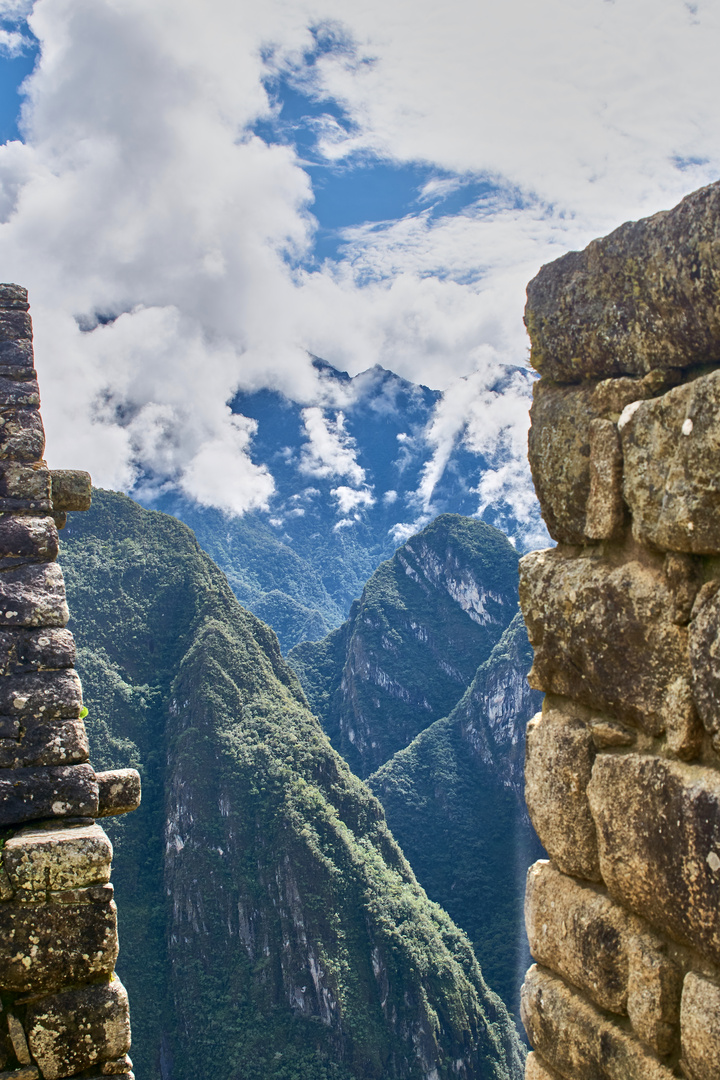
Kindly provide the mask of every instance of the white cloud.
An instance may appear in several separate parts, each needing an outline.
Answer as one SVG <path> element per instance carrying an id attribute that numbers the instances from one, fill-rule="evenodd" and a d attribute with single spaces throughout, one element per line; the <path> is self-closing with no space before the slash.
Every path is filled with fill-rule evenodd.
<path id="1" fill-rule="evenodd" d="M 5 277 L 30 287 L 51 464 L 81 467 L 90 461 L 99 484 L 170 483 L 228 510 L 263 504 L 272 490 L 271 476 L 252 462 L 252 425 L 232 419 L 226 405 L 238 388 L 276 387 L 310 408 L 328 403 L 307 351 L 355 373 L 376 362 L 447 393 L 432 430 L 434 454 L 421 495 L 428 500 L 453 437 L 482 448 L 491 438 L 505 447 L 494 490 L 520 490 L 525 422 L 522 390 L 492 396 L 490 373 L 524 360 L 526 344 L 520 318 L 525 284 L 541 264 L 632 217 L 671 205 L 687 191 L 716 177 L 720 164 L 720 113 L 717 109 L 720 8 L 707 0 L 691 7 L 679 0 L 477 2 L 388 0 L 267 0 L 263 5 L 241 5 L 225 0 L 36 0 L 30 26 L 43 47 L 23 111 L 24 141 L 0 146 L 0 229 Z M 308 174 L 291 147 L 269 146 L 248 132 L 258 118 L 272 116 L 262 76 L 294 67 L 296 79 L 345 105 L 351 125 L 318 121 L 330 160 L 358 151 L 400 163 L 422 161 L 440 171 L 423 186 L 419 211 L 394 222 L 346 230 L 342 259 L 309 272 L 297 264 L 313 243 L 312 192 Z M 315 419 L 305 464 L 360 488 L 365 478 L 347 438 Z M 499 193 L 456 215 L 435 218 L 426 206 L 481 175 L 497 183 Z M 314 42 L 309 27 L 331 18 L 345 26 L 350 47 L 306 63 Z M 26 0 L 0 0 L 8 47 L 15 49 Z M 92 320 L 94 312 L 119 319 L 83 333 L 75 319 Z M 491 478 L 478 493 L 481 502 L 490 496 Z"/>
<path id="2" fill-rule="evenodd" d="M 368 507 L 374 505 L 375 499 L 370 491 L 366 489 L 357 490 L 346 486 L 339 486 L 331 490 L 331 494 L 337 501 L 340 512 L 345 515 L 360 507 Z"/>
<path id="3" fill-rule="evenodd" d="M 365 483 L 365 471 L 356 460 L 354 439 L 346 432 L 344 415 L 341 410 L 334 418 L 325 416 L 321 407 L 307 407 L 301 414 L 308 441 L 301 450 L 300 471 L 307 475 L 321 478 L 336 477 L 347 477 L 355 486 Z"/>

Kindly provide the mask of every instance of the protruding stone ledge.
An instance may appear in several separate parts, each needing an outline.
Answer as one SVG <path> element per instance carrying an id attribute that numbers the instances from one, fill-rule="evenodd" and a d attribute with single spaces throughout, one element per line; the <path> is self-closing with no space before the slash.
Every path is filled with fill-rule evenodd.
<path id="1" fill-rule="evenodd" d="M 84 511 L 88 510 L 91 504 L 92 484 L 91 477 L 88 472 L 77 470 L 53 470 L 51 473 L 53 509 L 57 512 Z"/>
<path id="2" fill-rule="evenodd" d="M 553 707 L 546 702 L 542 713 L 533 718 L 528 726 L 526 740 L 525 789 L 527 806 L 534 827 L 544 847 L 559 867 L 566 873 L 593 880 L 600 880 L 596 831 L 586 792 L 591 777 L 596 751 L 591 732 L 583 721 L 572 715 Z"/>
<path id="3" fill-rule="evenodd" d="M 21 768 L 0 770 L 0 826 L 56 817 L 96 817 L 98 809 L 98 786 L 94 771 L 90 765 L 79 764 L 67 766 L 40 768 Z"/>
<path id="4" fill-rule="evenodd" d="M 583 252 L 573 252 L 544 267 L 529 285 L 525 320 L 532 343 L 531 362 L 543 375 L 560 382 L 576 382 L 585 378 L 644 374 L 654 369 L 679 369 L 720 360 L 720 184 L 715 183 L 687 197 L 671 211 L 622 226 L 605 238 L 593 241 Z"/>
<path id="5" fill-rule="evenodd" d="M 44 899 L 48 890 L 54 891 L 87 887 L 93 884 L 102 884 L 109 881 L 112 856 L 112 844 L 100 825 L 89 825 L 48 829 L 24 827 L 6 842 L 2 853 L 3 863 L 10 882 L 20 899 L 22 894 L 31 899 Z"/>
<path id="6" fill-rule="evenodd" d="M 659 1080 L 673 1080 L 673 1073 L 619 1023 L 609 1019 L 579 993 L 568 986 L 558 977 L 534 965 L 527 973 L 521 996 L 521 1015 L 532 1045 L 550 1065 L 568 1080 Z"/>
<path id="7" fill-rule="evenodd" d="M 99 790 L 99 798 L 98 817 L 119 815 L 133 811 L 139 807 L 141 800 L 141 783 L 140 776 L 137 770 L 128 768 L 103 772 L 96 774 Z"/>
<path id="8" fill-rule="evenodd" d="M 587 793 L 597 829 L 601 873 L 608 889 L 615 899 L 682 944 L 689 945 L 716 963 L 720 963 L 720 772 L 647 755 L 631 753 L 624 756 L 598 754 Z"/>
<path id="9" fill-rule="evenodd" d="M 27 1008 L 26 1027 L 29 1047 L 46 1080 L 55 1080 L 75 1074 L 107 1060 L 118 1059 L 130 1049 L 130 1026 L 127 994 L 121 982 L 115 977 L 110 982 L 62 992 Z"/>

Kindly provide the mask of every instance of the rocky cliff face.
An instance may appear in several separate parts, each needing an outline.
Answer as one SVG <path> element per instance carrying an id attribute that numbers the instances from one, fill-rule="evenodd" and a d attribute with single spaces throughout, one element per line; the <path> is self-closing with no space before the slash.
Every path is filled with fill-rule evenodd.
<path id="1" fill-rule="evenodd" d="M 139 801 L 139 775 L 131 769 L 97 774 L 90 764 L 81 685 L 75 667 L 75 642 L 67 627 L 68 613 L 63 576 L 56 559 L 66 510 L 85 510 L 90 503 L 90 477 L 87 473 L 50 472 L 43 458 L 44 440 L 26 290 L 14 285 L 1 285 L 0 290 L 0 672 L 0 1068 L 2 1077 L 27 1080 L 111 1076 L 132 1080 L 128 996 L 113 970 L 118 953 L 116 909 L 110 877 L 112 845 L 95 818 L 135 809 Z"/>
<path id="2" fill-rule="evenodd" d="M 96 759 L 112 756 L 142 769 L 146 796 L 141 810 L 113 831 L 125 948 L 120 970 L 136 1004 L 134 1055 L 142 1076 L 178 1080 L 211 1073 L 244 1080 L 352 1080 L 356 1078 L 518 1078 L 523 1055 L 506 1009 L 486 987 L 467 939 L 442 910 L 427 899 L 386 826 L 380 805 L 331 748 L 268 628 L 239 606 L 225 579 L 179 521 L 142 509 L 122 496 L 99 492 L 88 515 L 70 521 L 64 563 L 90 712 L 87 726 Z"/>
<path id="3" fill-rule="evenodd" d="M 622 227 L 610 236 L 543 268 L 529 288 L 526 320 L 532 341 L 532 361 L 542 374 L 533 404 L 530 458 L 542 510 L 557 548 L 527 556 L 521 562 L 521 601 L 535 655 L 530 683 L 547 694 L 542 711 L 529 726 L 526 772 L 528 810 L 551 859 L 530 869 L 525 916 L 535 965 L 528 973 L 523 993 L 523 1018 L 536 1052 L 530 1056 L 526 1075 L 534 1079 L 717 1078 L 720 1055 L 720 708 L 717 641 L 720 634 L 720 495 L 718 490 L 720 318 L 720 184 L 695 193 L 668 213 Z"/>
<path id="4" fill-rule="evenodd" d="M 444 514 L 403 545 L 369 580 L 359 601 L 353 605 L 349 620 L 322 642 L 306 642 L 292 650 L 288 657 L 332 742 L 359 776 L 367 776 L 436 720 L 449 714 L 472 680 L 479 665 L 486 659 L 517 611 L 517 554 L 505 537 L 495 529 L 477 520 Z"/>

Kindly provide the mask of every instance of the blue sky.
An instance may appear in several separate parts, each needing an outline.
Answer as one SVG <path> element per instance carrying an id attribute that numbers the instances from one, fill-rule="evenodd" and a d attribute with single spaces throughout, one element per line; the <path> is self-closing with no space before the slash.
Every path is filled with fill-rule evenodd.
<path id="1" fill-rule="evenodd" d="M 55 466 L 82 467 L 90 460 L 99 484 L 129 490 L 138 476 L 153 474 L 198 499 L 234 512 L 267 503 L 273 476 L 251 457 L 255 428 L 226 407 L 238 391 L 278 390 L 302 406 L 335 408 L 310 361 L 313 354 L 352 374 L 378 364 L 443 393 L 427 437 L 429 486 L 456 440 L 478 455 L 502 443 L 509 463 L 494 488 L 520 505 L 531 497 L 524 463 L 528 383 L 510 380 L 500 402 L 490 388 L 528 358 L 522 315 L 525 285 L 541 265 L 630 219 L 668 207 L 720 173 L 719 71 L 720 11 L 714 0 L 583 0 L 446 1 L 410 0 L 269 0 L 258 6 L 231 0 L 0 0 L 6 28 L 0 35 L 0 254 L 3 277 L 30 288 L 50 459 Z M 22 79 L 28 91 L 23 142 L 14 141 Z M 18 32 L 37 44 L 17 56 Z"/>

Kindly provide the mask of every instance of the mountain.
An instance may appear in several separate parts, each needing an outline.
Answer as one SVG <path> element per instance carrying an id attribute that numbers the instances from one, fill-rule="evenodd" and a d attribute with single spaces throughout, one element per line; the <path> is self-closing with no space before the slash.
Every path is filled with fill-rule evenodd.
<path id="1" fill-rule="evenodd" d="M 513 1010 L 518 1011 L 519 989 L 530 960 L 524 931 L 523 908 L 527 868 L 544 854 L 527 815 L 523 795 L 524 734 L 527 723 L 540 706 L 542 696 L 528 687 L 526 675 L 533 659 L 522 617 L 517 614 L 449 716 L 432 724 L 370 777 L 368 783 L 383 805 L 389 825 L 428 895 L 440 904 L 469 935 L 489 983 Z"/>
<path id="2" fill-rule="evenodd" d="M 437 719 L 449 714 L 517 612 L 517 552 L 499 530 L 475 519 L 445 513 L 408 541 L 373 573 L 345 623 L 321 642 L 303 642 L 287 656 L 331 741 L 358 775 L 366 777 Z"/>
<path id="3" fill-rule="evenodd" d="M 62 554 L 94 762 L 136 766 L 143 774 L 143 804 L 136 814 L 107 824 L 113 841 L 121 942 L 118 972 L 130 992 L 137 1080 L 182 1080 L 215 1074 L 229 1080 L 450 1080 L 520 1080 L 524 1054 L 505 1007 L 485 983 L 467 938 L 440 907 L 428 900 L 386 825 L 381 805 L 334 751 L 311 712 L 271 630 L 240 606 L 223 576 L 183 524 L 165 515 L 145 510 L 122 495 L 99 491 L 89 512 L 72 516 L 63 535 Z"/>
<path id="4" fill-rule="evenodd" d="M 507 466 L 507 450 L 500 440 L 489 453 L 477 453 L 467 430 L 440 419 L 441 395 L 376 366 L 352 378 L 316 358 L 321 400 L 306 406 L 294 403 L 278 392 L 265 390 L 236 396 L 231 409 L 258 424 L 252 444 L 253 459 L 270 470 L 276 489 L 268 507 L 236 516 L 191 501 L 172 490 L 156 490 L 149 481 L 134 492 L 140 502 L 178 517 L 192 528 L 199 542 L 226 574 L 240 602 L 276 629 L 284 653 L 303 640 L 319 640 L 341 623 L 376 567 L 393 553 L 398 544 L 440 513 L 478 514 L 481 502 L 477 487 L 484 473 Z M 543 545 L 546 536 L 531 495 L 529 518 L 520 522 L 511 506 L 501 498 L 482 508 L 481 518 L 510 534 L 518 551 Z M 520 369 L 509 369 L 487 393 L 500 395 L 510 382 L 526 384 L 532 377 Z"/>

